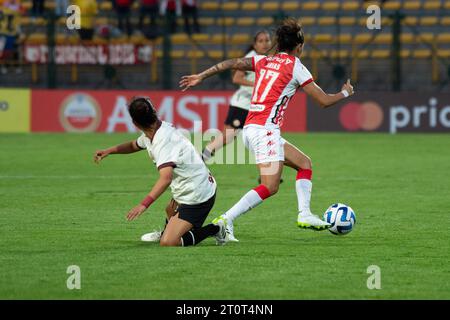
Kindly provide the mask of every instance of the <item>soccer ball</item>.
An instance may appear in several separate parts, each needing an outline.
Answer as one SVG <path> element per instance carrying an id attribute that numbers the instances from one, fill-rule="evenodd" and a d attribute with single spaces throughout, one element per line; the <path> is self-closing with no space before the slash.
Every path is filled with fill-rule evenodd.
<path id="1" fill-rule="evenodd" d="M 338 203 L 332 205 L 328 208 L 324 214 L 324 220 L 332 225 L 327 229 L 332 233 L 338 235 L 344 235 L 348 233 L 352 230 L 354 225 L 356 222 L 356 217 L 354 212 L 352 208 L 344 204 Z"/>

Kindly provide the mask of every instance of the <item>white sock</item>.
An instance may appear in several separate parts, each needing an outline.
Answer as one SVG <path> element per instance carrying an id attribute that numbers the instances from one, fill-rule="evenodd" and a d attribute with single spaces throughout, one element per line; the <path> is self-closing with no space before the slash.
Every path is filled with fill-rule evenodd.
<path id="1" fill-rule="evenodd" d="M 302 215 L 309 215 L 310 213 L 310 204 L 312 188 L 312 184 L 311 180 L 305 179 L 300 179 L 296 180 L 296 190 L 298 201 L 298 206 L 299 214 Z"/>
<path id="2" fill-rule="evenodd" d="M 238 217 L 244 213 L 259 205 L 259 204 L 263 202 L 263 200 L 258 193 L 254 190 L 251 190 L 246 194 L 230 209 L 224 214 L 222 216 L 230 222 L 231 222 Z"/>

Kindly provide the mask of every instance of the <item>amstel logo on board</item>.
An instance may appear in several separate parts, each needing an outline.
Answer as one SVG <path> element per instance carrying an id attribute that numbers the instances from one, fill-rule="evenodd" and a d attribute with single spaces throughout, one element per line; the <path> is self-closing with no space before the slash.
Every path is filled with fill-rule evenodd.
<path id="1" fill-rule="evenodd" d="M 101 110 L 97 101 L 91 95 L 80 93 L 76 93 L 67 97 L 62 103 L 60 109 L 60 121 L 65 130 L 69 132 L 94 132 L 98 127 L 101 120 Z"/>

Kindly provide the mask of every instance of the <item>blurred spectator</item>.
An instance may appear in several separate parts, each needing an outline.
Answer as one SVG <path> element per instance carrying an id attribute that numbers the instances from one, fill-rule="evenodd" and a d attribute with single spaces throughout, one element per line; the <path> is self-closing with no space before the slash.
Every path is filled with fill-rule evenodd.
<path id="1" fill-rule="evenodd" d="M 97 26 L 95 34 L 99 37 L 103 39 L 108 40 L 116 38 L 120 38 L 121 34 L 121 31 L 117 28 L 113 26 L 109 25 L 100 25 L 98 26 Z"/>
<path id="2" fill-rule="evenodd" d="M 22 57 L 20 47 L 23 41 L 24 36 L 22 35 L 20 27 L 20 20 L 21 16 L 24 12 L 19 0 L 4 0 L 1 8 L 0 9 L 0 14 L 2 19 L 0 19 L 0 58 L 2 63 L 0 70 L 2 74 L 7 74 L 9 65 L 16 65 L 16 73 L 21 73 L 22 71 L 21 67 Z"/>
<path id="3" fill-rule="evenodd" d="M 67 14 L 67 8 L 69 7 L 70 3 L 70 1 L 68 0 L 56 0 L 55 3 L 55 12 L 56 16 L 60 17 L 68 15 Z M 95 2 L 94 0 L 93 2 Z"/>
<path id="4" fill-rule="evenodd" d="M 114 6 L 117 13 L 118 21 L 118 25 L 119 29 L 123 32 L 126 32 L 129 37 L 132 33 L 132 28 L 131 24 L 130 19 L 131 8 L 134 0 L 115 0 L 114 2 Z"/>
<path id="5" fill-rule="evenodd" d="M 74 0 L 72 4 L 79 6 L 81 11 L 81 29 L 78 30 L 81 40 L 92 40 L 94 33 L 94 20 L 96 15 L 98 11 L 97 5 L 97 1 L 87 0 Z"/>
<path id="6" fill-rule="evenodd" d="M 33 0 L 32 3 L 32 15 L 36 17 L 37 16 L 42 16 L 44 12 L 44 10 L 45 0 Z"/>
<path id="7" fill-rule="evenodd" d="M 0 3 L 4 10 L 10 13 L 15 13 L 19 14 L 22 13 L 22 9 L 21 5 L 20 0 L 1 0 Z"/>
<path id="8" fill-rule="evenodd" d="M 184 20 L 185 28 L 185 32 L 189 34 L 191 34 L 191 26 L 189 21 L 190 19 L 188 18 L 192 18 L 193 22 L 193 27 L 194 33 L 199 33 L 200 31 L 198 20 L 198 13 L 196 0 L 183 0 L 182 9 Z"/>
<path id="9" fill-rule="evenodd" d="M 177 28 L 176 20 L 177 16 L 181 16 L 182 7 L 181 6 L 181 0 L 162 0 L 161 2 L 160 9 L 160 13 L 161 15 L 166 17 L 166 24 L 169 28 L 169 32 L 171 33 L 175 33 Z"/>
<path id="10" fill-rule="evenodd" d="M 140 10 L 139 23 L 139 29 L 142 31 L 144 28 L 144 20 L 146 16 L 150 16 L 150 25 L 152 28 L 156 28 L 156 19 L 158 15 L 159 9 L 159 1 L 157 0 L 140 0 L 141 2 Z"/>

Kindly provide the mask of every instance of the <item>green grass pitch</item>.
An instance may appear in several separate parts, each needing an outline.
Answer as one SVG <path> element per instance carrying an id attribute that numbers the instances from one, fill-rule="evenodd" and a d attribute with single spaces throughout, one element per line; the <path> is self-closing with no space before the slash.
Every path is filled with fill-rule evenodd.
<path id="1" fill-rule="evenodd" d="M 127 222 L 125 216 L 128 210 L 138 203 L 150 189 L 158 173 L 145 152 L 129 155 L 110 156 L 99 167 L 92 162 L 93 151 L 137 137 L 129 134 L 52 135 L 48 134 L 25 135 L 1 134 L 0 139 L 0 299 L 343 299 L 450 299 L 450 263 L 449 219 L 450 197 L 450 135 L 318 134 L 287 134 L 283 136 L 312 156 L 314 170 L 312 208 L 320 216 L 330 204 L 338 201 L 349 204 L 355 210 L 357 221 L 355 228 L 349 235 L 341 237 L 328 233 L 297 229 L 296 224 L 297 204 L 294 186 L 295 172 L 286 167 L 279 193 L 237 220 L 235 228 L 241 243 L 218 247 L 212 239 L 207 239 L 200 246 L 188 248 L 164 248 L 139 242 L 141 235 L 163 226 L 165 206 L 169 198 L 168 192 L 152 206 L 145 215 L 133 222 Z M 212 165 L 211 169 L 219 185 L 217 200 L 208 222 L 231 206 L 248 190 L 256 185 L 256 168 L 251 165 Z M 70 264 L 81 267 L 81 290 L 67 290 L 67 268 Z M 369 290 L 366 285 L 369 275 L 366 270 L 372 264 L 381 268 L 381 290 Z"/>

